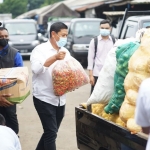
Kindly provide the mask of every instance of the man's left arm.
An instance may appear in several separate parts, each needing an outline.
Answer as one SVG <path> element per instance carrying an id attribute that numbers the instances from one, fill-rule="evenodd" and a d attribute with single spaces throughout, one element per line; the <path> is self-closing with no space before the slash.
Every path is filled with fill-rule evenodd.
<path id="1" fill-rule="evenodd" d="M 143 82 L 140 87 L 138 95 L 136 102 L 136 107 L 135 116 L 135 120 L 138 125 L 141 126 L 142 130 L 143 133 L 148 134 L 149 134 L 150 130 L 149 118 L 148 117 L 147 113 L 148 113 L 146 108 L 145 108 L 147 103 L 145 102 L 149 101 L 149 91 L 147 94 L 147 86 L 145 86 L 145 82 Z"/>
<path id="2" fill-rule="evenodd" d="M 23 60 L 21 54 L 18 52 L 17 51 L 14 61 L 14 67 L 22 67 L 23 65 Z"/>

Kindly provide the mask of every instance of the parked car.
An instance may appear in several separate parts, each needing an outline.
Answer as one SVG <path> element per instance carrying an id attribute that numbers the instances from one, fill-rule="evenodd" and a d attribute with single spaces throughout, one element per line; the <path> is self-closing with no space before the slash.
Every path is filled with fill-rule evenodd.
<path id="1" fill-rule="evenodd" d="M 150 16 L 132 16 L 130 17 L 126 20 L 122 30 L 120 38 L 123 39 L 131 37 L 135 37 L 137 31 L 142 28 L 147 28 L 145 27 L 150 26 Z M 112 34 L 116 37 L 114 38 L 119 38 L 119 34 L 121 29 L 122 20 L 120 21 L 119 21 L 116 28 L 113 27 L 112 30 Z"/>
<path id="2" fill-rule="evenodd" d="M 117 39 L 118 39 L 121 27 L 122 21 L 123 20 L 119 20 L 117 24 L 116 23 L 116 27 L 112 27 L 111 34 Z"/>
<path id="3" fill-rule="evenodd" d="M 131 16 L 133 17 L 129 17 L 126 21 L 125 26 L 124 24 L 123 30 L 121 36 L 122 40 L 123 39 L 131 37 L 135 37 L 137 31 L 142 28 L 147 28 L 145 27 L 150 26 L 150 16 Z"/>
<path id="4" fill-rule="evenodd" d="M 99 35 L 99 31 L 100 21 L 104 20 L 103 19 L 93 18 L 75 18 L 77 19 L 72 19 L 70 25 L 68 33 L 68 35 L 66 47 L 70 52 L 72 56 L 78 60 L 82 63 L 87 62 L 87 58 L 89 46 L 89 44 L 92 38 Z"/>
<path id="5" fill-rule="evenodd" d="M 3 22 L 3 26 L 8 29 L 9 35 L 9 40 L 10 38 L 9 44 L 20 51 L 21 55 L 25 56 L 29 56 L 34 48 L 36 46 L 40 43 L 38 38 L 37 25 L 36 21 L 35 21 L 31 19 L 14 19 L 10 20 L 5 20 L 7 21 Z"/>

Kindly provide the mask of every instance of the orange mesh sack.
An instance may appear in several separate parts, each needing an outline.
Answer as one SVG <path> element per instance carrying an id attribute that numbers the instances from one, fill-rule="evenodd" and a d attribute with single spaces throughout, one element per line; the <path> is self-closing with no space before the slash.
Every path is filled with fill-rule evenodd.
<path id="1" fill-rule="evenodd" d="M 89 78 L 88 76 L 79 62 L 71 56 L 70 56 L 63 60 L 59 60 L 54 67 L 52 73 L 53 86 L 55 95 L 60 96 L 68 92 L 70 92 L 84 85 L 89 83 Z"/>

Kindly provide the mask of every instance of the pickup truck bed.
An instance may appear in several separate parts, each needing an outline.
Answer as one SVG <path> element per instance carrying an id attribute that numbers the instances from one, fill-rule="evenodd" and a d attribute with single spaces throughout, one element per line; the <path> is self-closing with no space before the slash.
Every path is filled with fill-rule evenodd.
<path id="1" fill-rule="evenodd" d="M 93 114 L 87 110 L 82 108 L 83 107 L 77 107 L 75 108 L 76 122 L 76 132 L 78 149 L 83 150 L 122 150 L 121 148 L 121 144 L 125 145 L 133 149 L 134 150 L 145 150 L 146 145 L 148 137 L 146 134 L 141 133 L 134 135 L 136 134 L 131 134 L 127 129 L 117 125 L 114 123 L 106 120 L 98 116 Z"/>

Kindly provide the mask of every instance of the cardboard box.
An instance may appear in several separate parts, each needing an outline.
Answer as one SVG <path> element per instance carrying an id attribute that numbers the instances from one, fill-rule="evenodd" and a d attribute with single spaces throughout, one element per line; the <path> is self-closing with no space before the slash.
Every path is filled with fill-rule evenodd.
<path id="1" fill-rule="evenodd" d="M 16 67 L 14 68 L 10 68 L 0 69 L 0 95 L 5 94 L 12 94 L 12 96 L 8 98 L 7 98 L 10 102 L 15 103 L 21 103 L 29 96 L 30 92 L 29 74 L 28 68 L 26 67 Z"/>

